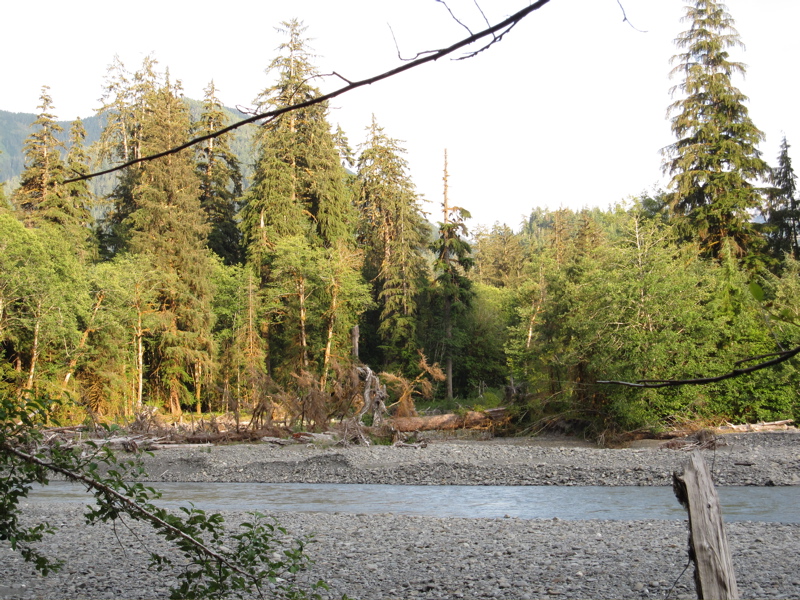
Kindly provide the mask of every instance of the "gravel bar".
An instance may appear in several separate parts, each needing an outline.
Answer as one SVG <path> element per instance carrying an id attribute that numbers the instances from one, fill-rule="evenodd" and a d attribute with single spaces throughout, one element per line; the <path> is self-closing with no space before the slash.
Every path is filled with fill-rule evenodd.
<path id="1" fill-rule="evenodd" d="M 343 448 L 333 446 L 301 445 L 279 446 L 267 444 L 168 449 L 155 451 L 145 462 L 150 481 L 302 483 L 334 483 L 427 485 L 672 485 L 672 472 L 681 469 L 688 459 L 687 452 L 658 449 L 658 445 L 621 449 L 603 449 L 566 438 L 549 438 L 542 440 L 535 438 L 498 439 L 482 442 L 432 442 L 424 448 L 381 446 L 354 446 Z M 713 471 L 716 485 L 800 485 L 800 433 L 768 432 L 720 436 L 724 445 L 703 452 Z"/>
<path id="2" fill-rule="evenodd" d="M 301 581 L 325 580 L 331 586 L 322 598 L 385 599 L 502 598 L 678 598 L 696 598 L 687 556 L 687 522 L 678 521 L 646 521 L 482 519 L 441 518 L 398 515 L 280 513 L 275 515 L 292 536 L 316 535 L 307 550 L 316 564 L 299 576 Z M 433 442 L 425 448 L 280 446 L 264 444 L 159 450 L 146 460 L 152 481 L 301 482 L 488 485 L 668 485 L 673 470 L 682 468 L 689 456 L 684 452 L 646 447 L 606 450 L 568 439 L 496 440 L 485 442 Z M 0 546 L 0 598 L 167 598 L 171 575 L 147 570 L 149 550 L 165 546 L 146 527 L 99 525 L 88 529 L 83 523 L 82 508 L 71 505 L 28 506 L 23 519 L 48 519 L 60 531 L 47 539 L 46 552 L 68 562 L 62 571 L 42 579 L 2 542 Z M 741 598 L 800 598 L 797 541 L 800 537 L 800 524 L 742 522 L 726 524 Z M 724 435 L 727 444 L 714 451 L 703 451 L 719 485 L 800 485 L 800 433 L 755 433 Z M 241 513 L 225 513 L 226 520 L 233 525 L 247 516 Z"/>

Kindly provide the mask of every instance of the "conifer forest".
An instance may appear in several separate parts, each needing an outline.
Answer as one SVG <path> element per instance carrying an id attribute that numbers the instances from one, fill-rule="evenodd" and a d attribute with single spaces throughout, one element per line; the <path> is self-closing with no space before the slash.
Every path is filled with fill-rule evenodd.
<path id="1" fill-rule="evenodd" d="M 667 112 L 675 140 L 663 150 L 663 167 L 670 185 L 599 208 L 551 210 L 531 206 L 524 223 L 472 226 L 468 207 L 448 195 L 447 151 L 442 147 L 442 195 L 427 215 L 408 165 L 400 131 L 387 131 L 375 117 L 366 131 L 344 132 L 331 122 L 327 102 L 285 111 L 248 128 L 228 132 L 99 178 L 79 177 L 164 152 L 233 124 L 235 115 L 221 104 L 212 81 L 200 102 L 185 99 L 178 78 L 151 56 L 135 67 L 113 59 L 101 83 L 100 135 L 90 144 L 81 120 L 62 130 L 46 85 L 19 158 L 25 166 L 0 189 L 0 395 L 60 398 L 66 421 L 126 422 L 147 408 L 171 415 L 234 413 L 292 427 L 321 429 L 362 409 L 356 389 L 366 366 L 387 386 L 389 411 L 406 416 L 432 406 L 447 411 L 506 407 L 515 431 L 534 431 L 548 423 L 565 422 L 591 435 L 666 427 L 692 421 L 738 423 L 800 418 L 800 374 L 794 357 L 800 338 L 800 213 L 789 142 L 784 139 L 779 156 L 763 157 L 758 146 L 765 136 L 749 116 L 746 95 L 736 87 L 746 67 L 735 61 L 739 41 L 731 16 L 717 0 L 695 0 L 686 6 L 687 22 L 676 39 L 672 99 Z M 284 41 L 266 70 L 265 88 L 253 102 L 258 112 L 286 109 L 320 96 L 315 62 L 302 21 L 281 23 Z"/>

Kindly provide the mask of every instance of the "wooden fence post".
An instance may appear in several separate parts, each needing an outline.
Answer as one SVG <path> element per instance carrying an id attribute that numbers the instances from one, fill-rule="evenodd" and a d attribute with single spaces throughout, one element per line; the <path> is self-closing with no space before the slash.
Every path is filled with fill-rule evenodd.
<path id="1" fill-rule="evenodd" d="M 687 508 L 689 516 L 689 555 L 695 565 L 695 581 L 698 598 L 709 600 L 738 600 L 739 596 L 731 556 L 729 550 L 717 494 L 707 465 L 699 451 L 694 451 L 682 474 L 673 472 L 673 488 L 680 503 Z"/>

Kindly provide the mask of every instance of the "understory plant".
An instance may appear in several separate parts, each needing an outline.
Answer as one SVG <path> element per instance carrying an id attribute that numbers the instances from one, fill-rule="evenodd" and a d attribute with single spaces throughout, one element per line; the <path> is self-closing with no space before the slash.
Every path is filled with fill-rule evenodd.
<path id="1" fill-rule="evenodd" d="M 96 502 L 88 506 L 84 515 L 88 524 L 117 521 L 125 517 L 147 523 L 154 532 L 170 543 L 174 551 L 168 554 L 150 552 L 150 566 L 160 571 L 169 570 L 176 574 L 178 584 L 171 588 L 171 598 L 275 598 L 295 600 L 320 598 L 318 590 L 327 588 L 322 580 L 305 589 L 296 584 L 293 576 L 311 564 L 305 549 L 311 537 L 287 540 L 287 531 L 274 520 L 254 511 L 234 532 L 227 530 L 222 514 L 206 512 L 193 506 L 180 508 L 179 515 L 152 504 L 162 494 L 136 480 L 145 474 L 140 456 L 122 460 L 108 448 L 89 441 L 82 450 L 44 443 L 43 427 L 56 424 L 52 415 L 60 402 L 45 399 L 17 397 L 0 393 L 0 541 L 6 542 L 42 575 L 59 570 L 64 564 L 47 556 L 37 546 L 47 536 L 57 530 L 48 521 L 24 526 L 20 520 L 21 504 L 35 484 L 46 485 L 54 475 L 84 485 Z"/>

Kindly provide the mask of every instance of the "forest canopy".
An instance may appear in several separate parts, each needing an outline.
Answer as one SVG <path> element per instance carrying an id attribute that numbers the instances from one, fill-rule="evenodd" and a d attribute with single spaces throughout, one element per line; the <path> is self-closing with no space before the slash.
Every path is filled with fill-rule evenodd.
<path id="1" fill-rule="evenodd" d="M 213 81 L 197 103 L 184 98 L 180 83 L 151 56 L 132 71 L 115 58 L 103 84 L 98 130 L 90 143 L 80 120 L 63 129 L 46 86 L 17 163 L 20 167 L 0 204 L 0 393 L 65 398 L 72 418 L 127 419 L 151 405 L 179 417 L 184 412 L 260 411 L 273 421 L 318 428 L 358 411 L 347 383 L 361 364 L 411 382 L 435 362 L 444 366 L 445 377 L 429 390 L 443 405 L 507 406 L 523 429 L 557 418 L 596 432 L 662 427 L 689 420 L 742 422 L 797 417 L 798 372 L 794 362 L 704 386 L 643 390 L 597 384 L 598 380 L 674 380 L 728 372 L 741 361 L 797 346 L 800 219 L 788 141 L 771 168 L 756 148 L 763 135 L 749 117 L 745 98 L 731 79 L 745 69 L 727 53 L 739 43 L 730 14 L 714 0 L 697 0 L 686 7 L 689 29 L 678 36 L 674 75 L 678 80 L 670 111 L 675 143 L 664 150 L 665 172 L 673 179 L 668 189 L 639 193 L 606 209 L 552 210 L 533 208 L 518 229 L 500 223 L 469 229 L 469 208 L 448 197 L 446 151 L 442 148 L 445 185 L 440 212 L 425 214 L 398 132 L 386 132 L 376 115 L 353 147 L 347 134 L 331 122 L 327 102 L 292 108 L 322 95 L 314 83 L 319 74 L 303 22 L 281 23 L 284 42 L 267 68 L 267 81 L 254 103 L 259 112 L 288 110 L 248 131 L 213 136 L 183 151 L 127 166 L 99 187 L 75 176 L 168 150 L 231 125 L 233 114 L 220 103 Z"/>

